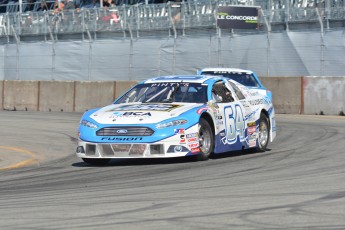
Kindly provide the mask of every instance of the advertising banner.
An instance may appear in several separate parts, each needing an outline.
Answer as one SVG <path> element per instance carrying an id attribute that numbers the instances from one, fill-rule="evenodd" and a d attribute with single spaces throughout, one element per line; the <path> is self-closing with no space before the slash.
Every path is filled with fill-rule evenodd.
<path id="1" fill-rule="evenodd" d="M 258 26 L 258 19 L 259 21 L 258 12 L 259 7 L 250 7 L 228 6 L 221 6 L 218 8 L 217 19 L 217 27 L 218 27 L 222 29 L 256 29 Z"/>

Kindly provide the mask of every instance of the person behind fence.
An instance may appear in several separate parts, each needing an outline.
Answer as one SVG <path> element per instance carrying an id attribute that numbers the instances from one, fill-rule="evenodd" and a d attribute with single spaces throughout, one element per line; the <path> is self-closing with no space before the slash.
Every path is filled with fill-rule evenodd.
<path id="1" fill-rule="evenodd" d="M 65 0 L 65 5 L 64 10 L 74 10 L 75 9 L 75 5 L 73 1 L 74 0 Z"/>
<path id="2" fill-rule="evenodd" d="M 113 0 L 104 0 L 103 3 L 103 7 L 107 8 L 115 6 L 114 5 L 112 1 Z"/>
<path id="3" fill-rule="evenodd" d="M 26 6 L 24 10 L 24 12 L 29 12 L 34 10 L 35 0 L 27 0 L 27 2 Z"/>
<path id="4" fill-rule="evenodd" d="M 105 22 L 109 22 L 111 24 L 109 25 L 113 25 L 115 24 L 117 28 L 118 26 L 118 22 L 119 24 L 120 19 L 116 11 L 112 10 L 113 11 L 110 11 L 108 15 L 105 15 L 104 18 L 103 16 L 101 20 Z"/>
<path id="5" fill-rule="evenodd" d="M 65 5 L 64 4 L 62 1 L 56 0 L 54 6 L 54 10 L 55 12 L 59 12 L 63 10 Z"/>
<path id="6" fill-rule="evenodd" d="M 47 11 L 48 9 L 48 5 L 46 0 L 41 0 L 40 3 L 40 7 L 36 10 L 39 11 Z"/>
<path id="7" fill-rule="evenodd" d="M 172 3 L 171 7 L 171 11 L 172 19 L 173 23 L 175 24 L 179 22 L 181 18 L 181 1 L 179 0 L 175 0 L 175 3 Z"/>
<path id="8" fill-rule="evenodd" d="M 99 8 L 100 7 L 100 3 L 99 0 L 93 0 L 92 3 L 85 5 L 82 6 L 82 8 Z"/>

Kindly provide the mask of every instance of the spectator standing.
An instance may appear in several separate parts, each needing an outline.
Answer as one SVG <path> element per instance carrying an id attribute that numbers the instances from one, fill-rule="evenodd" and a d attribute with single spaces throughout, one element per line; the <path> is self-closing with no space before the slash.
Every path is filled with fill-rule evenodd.
<path id="1" fill-rule="evenodd" d="M 40 2 L 40 6 L 37 11 L 47 11 L 48 9 L 47 1 L 45 0 L 41 0 Z"/>
<path id="2" fill-rule="evenodd" d="M 173 23 L 176 24 L 180 21 L 181 17 L 181 0 L 175 0 L 175 2 L 171 5 L 171 9 L 172 19 Z"/>
<path id="3" fill-rule="evenodd" d="M 104 0 L 103 3 L 103 7 L 107 8 L 111 7 L 111 0 Z"/>
<path id="4" fill-rule="evenodd" d="M 33 11 L 35 3 L 35 0 L 27 0 L 27 2 L 26 7 L 24 11 L 26 12 L 31 11 Z"/>
<path id="5" fill-rule="evenodd" d="M 84 4 L 83 8 L 99 8 L 100 7 L 100 3 L 98 2 L 101 0 L 93 0 L 91 4 L 85 5 Z"/>
<path id="6" fill-rule="evenodd" d="M 58 0 L 56 0 L 54 6 L 54 8 L 55 12 L 59 12 L 63 10 L 65 5 L 64 4 L 64 3 Z"/>
<path id="7" fill-rule="evenodd" d="M 64 10 L 74 10 L 75 9 L 75 5 L 73 1 L 74 0 L 65 0 L 65 5 Z"/>

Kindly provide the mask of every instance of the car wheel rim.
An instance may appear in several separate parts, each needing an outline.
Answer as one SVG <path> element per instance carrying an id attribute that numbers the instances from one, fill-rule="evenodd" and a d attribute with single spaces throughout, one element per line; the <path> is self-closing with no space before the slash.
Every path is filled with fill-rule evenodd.
<path id="1" fill-rule="evenodd" d="M 199 135 L 199 142 L 200 150 L 204 153 L 209 153 L 211 146 L 211 135 L 209 131 L 203 128 L 200 128 Z"/>
<path id="2" fill-rule="evenodd" d="M 260 122 L 259 133 L 259 142 L 261 147 L 262 145 L 262 147 L 266 146 L 266 145 L 268 141 L 268 128 L 267 124 L 263 121 Z"/>

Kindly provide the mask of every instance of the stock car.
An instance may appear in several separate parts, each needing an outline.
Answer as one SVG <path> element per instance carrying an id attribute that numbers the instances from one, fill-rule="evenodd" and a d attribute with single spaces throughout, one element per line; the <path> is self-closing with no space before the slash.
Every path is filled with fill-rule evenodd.
<path id="1" fill-rule="evenodd" d="M 217 76 L 201 75 L 197 76 L 165 76 L 153 78 L 139 83 L 109 105 L 102 108 L 92 109 L 84 113 L 80 120 L 78 144 L 75 154 L 85 162 L 92 165 L 104 165 L 114 158 L 165 158 L 191 156 L 195 155 L 198 160 L 207 160 L 211 154 L 217 154 L 246 149 L 253 148 L 260 152 L 265 151 L 269 142 L 274 140 L 276 133 L 275 111 L 270 99 L 252 90 L 233 80 Z"/>
<path id="2" fill-rule="evenodd" d="M 258 77 L 256 73 L 250 70 L 247 70 L 235 68 L 222 68 L 216 67 L 218 68 L 206 68 L 199 70 L 198 69 L 198 74 L 203 75 L 210 75 L 221 76 L 232 79 L 246 86 L 251 89 L 255 90 L 260 94 L 268 96 L 272 102 L 272 92 L 267 89 L 261 82 Z"/>

